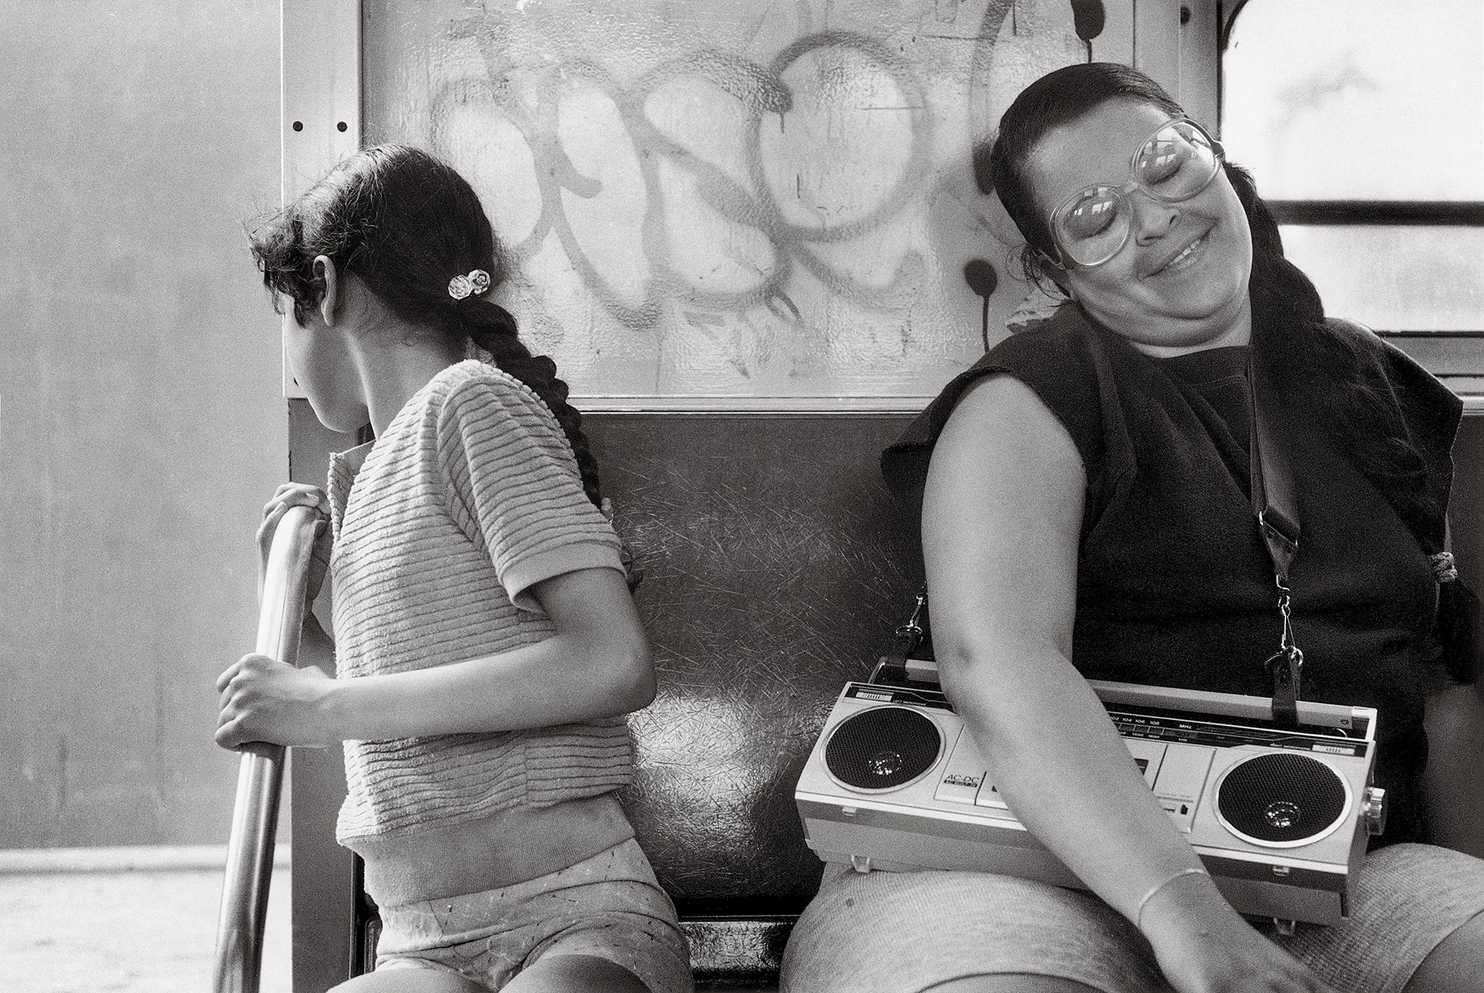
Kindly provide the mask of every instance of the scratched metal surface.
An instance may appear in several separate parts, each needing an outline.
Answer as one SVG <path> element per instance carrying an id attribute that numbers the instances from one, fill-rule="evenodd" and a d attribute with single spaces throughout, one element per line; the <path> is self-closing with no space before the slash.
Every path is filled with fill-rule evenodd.
<path id="1" fill-rule="evenodd" d="M 804 844 L 792 797 L 794 783 L 832 702 L 846 680 L 866 676 L 921 575 L 915 540 L 877 472 L 878 451 L 906 426 L 906 416 L 830 417 L 671 415 L 592 416 L 586 422 L 622 532 L 645 574 L 637 599 L 655 650 L 661 682 L 655 703 L 631 719 L 638 747 L 637 781 L 625 801 L 661 881 L 682 905 L 697 913 L 713 906 L 733 914 L 787 913 L 801 908 L 816 887 L 822 866 Z"/>

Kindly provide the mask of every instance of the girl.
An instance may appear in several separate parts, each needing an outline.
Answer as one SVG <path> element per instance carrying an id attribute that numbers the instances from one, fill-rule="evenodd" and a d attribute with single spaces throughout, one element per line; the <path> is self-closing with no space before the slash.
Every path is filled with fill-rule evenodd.
<path id="1" fill-rule="evenodd" d="M 689 991 L 689 956 L 670 901 L 660 889 L 614 792 L 631 779 L 632 749 L 622 714 L 646 706 L 655 692 L 651 656 L 629 591 L 616 535 L 604 517 L 595 464 L 552 361 L 526 351 L 511 316 L 489 298 L 507 274 L 504 256 L 473 189 L 449 166 L 414 148 L 385 144 L 352 156 L 251 235 L 251 249 L 286 323 L 288 361 L 320 421 L 334 431 L 353 431 L 370 420 L 376 440 L 332 457 L 327 488 L 282 486 L 265 509 L 267 534 L 291 504 L 317 505 L 331 516 L 337 678 L 252 654 L 222 673 L 218 744 L 229 749 L 254 740 L 309 748 L 343 741 L 348 789 L 336 837 L 365 860 L 365 889 L 379 906 L 383 924 L 376 971 L 336 987 L 341 991 Z"/>

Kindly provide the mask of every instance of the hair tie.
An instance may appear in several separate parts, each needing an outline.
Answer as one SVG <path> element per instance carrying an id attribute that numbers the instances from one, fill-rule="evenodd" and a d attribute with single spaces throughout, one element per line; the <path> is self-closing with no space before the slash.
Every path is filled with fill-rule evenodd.
<path id="1" fill-rule="evenodd" d="M 1457 580 L 1458 574 L 1452 552 L 1442 551 L 1429 556 L 1429 561 L 1432 569 L 1434 580 L 1439 583 L 1447 583 Z"/>
<path id="2" fill-rule="evenodd" d="M 448 294 L 455 300 L 462 300 L 472 295 L 481 295 L 489 289 L 491 282 L 491 277 L 487 271 L 477 268 L 472 270 L 466 275 L 457 275 L 451 278 L 447 287 Z"/>

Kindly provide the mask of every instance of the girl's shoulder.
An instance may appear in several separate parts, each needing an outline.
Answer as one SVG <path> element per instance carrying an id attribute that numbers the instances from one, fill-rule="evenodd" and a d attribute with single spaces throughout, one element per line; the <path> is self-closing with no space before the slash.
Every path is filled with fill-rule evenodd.
<path id="1" fill-rule="evenodd" d="M 430 409 L 438 411 L 441 417 L 459 416 L 471 407 L 486 412 L 492 408 L 505 410 L 516 415 L 551 416 L 545 404 L 530 387 L 512 375 L 490 363 L 476 359 L 466 359 L 446 367 L 433 378 L 425 389 L 425 405 Z"/>

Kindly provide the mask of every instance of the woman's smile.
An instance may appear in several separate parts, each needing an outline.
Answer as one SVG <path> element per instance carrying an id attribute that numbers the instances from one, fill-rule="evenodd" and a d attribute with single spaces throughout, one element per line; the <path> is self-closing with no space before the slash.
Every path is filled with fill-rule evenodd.
<path id="1" fill-rule="evenodd" d="M 1171 255 L 1167 250 L 1162 260 L 1156 258 L 1153 268 L 1141 278 L 1169 277 L 1183 273 L 1196 265 L 1206 257 L 1211 226 L 1197 233 L 1181 247 L 1178 247 Z"/>

